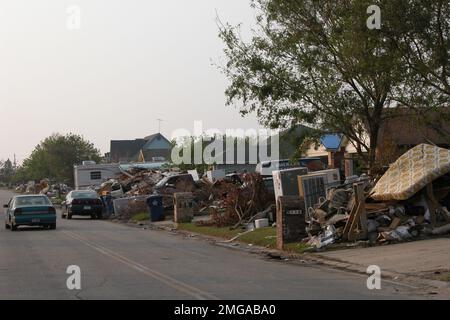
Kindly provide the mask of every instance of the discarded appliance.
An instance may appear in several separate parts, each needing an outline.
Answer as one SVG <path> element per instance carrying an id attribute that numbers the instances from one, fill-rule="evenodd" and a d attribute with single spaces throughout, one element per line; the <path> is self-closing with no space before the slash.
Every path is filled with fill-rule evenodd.
<path id="1" fill-rule="evenodd" d="M 314 173 L 310 174 L 304 175 L 299 175 L 297 179 L 298 191 L 299 196 L 304 199 L 305 203 L 305 212 L 308 212 L 309 208 L 313 208 L 315 204 L 319 203 L 320 199 L 325 199 L 327 195 L 327 173 Z"/>
<path id="2" fill-rule="evenodd" d="M 273 172 L 273 182 L 274 186 L 275 200 L 282 196 L 298 196 L 299 192 L 298 187 L 298 182 L 297 177 L 299 176 L 306 175 L 308 172 L 307 168 L 296 168 L 292 169 L 280 170 Z"/>

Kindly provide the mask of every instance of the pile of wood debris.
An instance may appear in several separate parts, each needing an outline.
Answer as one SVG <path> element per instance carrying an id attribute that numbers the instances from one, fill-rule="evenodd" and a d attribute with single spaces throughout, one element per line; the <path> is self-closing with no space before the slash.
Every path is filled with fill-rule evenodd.
<path id="1" fill-rule="evenodd" d="M 173 194 L 187 192 L 192 193 L 198 211 L 204 214 L 209 213 L 212 218 L 210 224 L 220 226 L 232 226 L 246 223 L 252 216 L 266 209 L 269 204 L 274 202 L 273 196 L 267 192 L 263 181 L 260 175 L 255 173 L 249 174 L 243 174 L 225 178 L 212 182 L 205 176 L 199 180 L 195 180 L 186 172 L 174 169 L 160 170 L 145 170 L 133 169 L 126 172 L 116 179 L 112 179 L 102 184 L 98 190 L 98 194 L 111 194 L 116 198 L 115 203 L 123 205 L 117 207 L 124 208 L 129 205 L 128 209 L 118 210 L 119 215 L 128 217 L 132 214 L 143 210 L 144 197 L 156 193 L 163 196 L 163 201 L 166 212 L 173 210 Z M 175 181 L 162 186 L 158 184 L 168 177 Z"/>
<path id="2" fill-rule="evenodd" d="M 329 191 L 327 198 L 319 203 L 306 214 L 308 238 L 308 244 L 317 248 L 322 248 L 334 243 L 364 240 L 371 244 L 387 242 L 394 242 L 418 239 L 450 232 L 450 214 L 448 210 L 450 206 L 450 150 L 428 145 L 419 145 L 406 153 L 395 162 L 376 184 L 368 179 L 351 185 L 345 185 Z"/>

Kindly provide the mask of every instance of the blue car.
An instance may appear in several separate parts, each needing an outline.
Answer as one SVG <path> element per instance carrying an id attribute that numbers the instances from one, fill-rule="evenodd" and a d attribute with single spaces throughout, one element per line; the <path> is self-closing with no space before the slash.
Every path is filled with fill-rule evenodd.
<path id="1" fill-rule="evenodd" d="M 5 222 L 5 228 L 14 231 L 16 231 L 19 226 L 39 226 L 53 230 L 56 229 L 56 211 L 53 205 L 47 196 L 43 195 L 22 195 L 18 196 L 14 196 L 4 207 L 6 209 Z"/>

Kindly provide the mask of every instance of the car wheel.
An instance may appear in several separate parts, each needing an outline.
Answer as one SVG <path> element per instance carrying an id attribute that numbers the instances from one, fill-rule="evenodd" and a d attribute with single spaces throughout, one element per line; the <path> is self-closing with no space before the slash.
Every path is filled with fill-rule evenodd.
<path id="1" fill-rule="evenodd" d="M 50 230 L 55 230 L 56 228 L 56 223 L 52 223 L 54 224 L 50 224 L 49 227 Z"/>
<path id="2" fill-rule="evenodd" d="M 91 219 L 94 219 L 92 220 L 96 219 L 96 215 L 95 214 L 91 214 Z"/>
<path id="3" fill-rule="evenodd" d="M 103 220 L 103 216 L 102 213 L 98 213 L 100 214 L 97 214 L 97 219 L 101 220 L 102 218 Z"/>

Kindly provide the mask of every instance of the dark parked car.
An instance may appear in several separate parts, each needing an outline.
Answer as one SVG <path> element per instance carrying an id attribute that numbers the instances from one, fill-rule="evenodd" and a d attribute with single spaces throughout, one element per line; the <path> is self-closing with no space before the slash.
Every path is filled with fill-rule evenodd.
<path id="1" fill-rule="evenodd" d="M 192 192 L 196 189 L 196 184 L 191 174 L 178 174 L 176 175 L 168 176 L 159 181 L 155 186 L 155 190 L 164 193 L 166 192 L 171 193 L 175 192 L 176 190 Z"/>
<path id="2" fill-rule="evenodd" d="M 11 199 L 8 204 L 4 204 L 4 208 L 6 209 L 5 222 L 5 228 L 14 231 L 16 231 L 19 226 L 39 226 L 46 227 L 50 229 L 56 229 L 56 210 L 46 195 L 25 195 L 23 196 L 16 196 Z"/>
<path id="3" fill-rule="evenodd" d="M 103 203 L 98 195 L 95 191 L 87 190 L 75 190 L 77 191 L 72 191 L 66 196 L 66 200 L 61 204 L 63 205 L 62 218 L 71 219 L 73 215 L 85 216 L 89 216 L 93 219 L 101 219 L 103 210 Z"/>
<path id="4" fill-rule="evenodd" d="M 197 184 L 193 179 L 192 175 L 188 174 L 178 174 L 174 175 L 168 176 L 161 180 L 155 185 L 154 190 L 157 194 L 163 195 L 163 204 L 165 209 L 171 210 L 173 207 L 173 194 L 179 192 L 194 192 L 197 188 Z"/>

